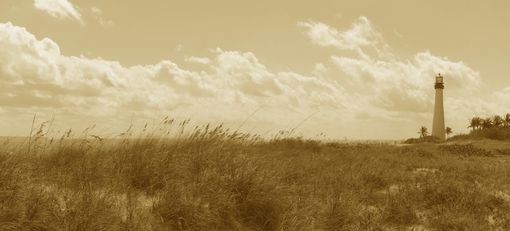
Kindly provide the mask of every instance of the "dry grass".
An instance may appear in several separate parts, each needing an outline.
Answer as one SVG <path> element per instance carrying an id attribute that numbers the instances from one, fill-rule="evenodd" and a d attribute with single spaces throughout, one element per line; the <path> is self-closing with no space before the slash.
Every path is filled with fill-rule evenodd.
<path id="1" fill-rule="evenodd" d="M 198 127 L 188 132 L 184 132 L 185 122 L 173 127 L 165 125 L 174 132 L 147 132 L 136 135 L 137 139 L 126 138 L 132 131 L 117 139 L 106 139 L 99 137 L 72 138 L 69 134 L 55 140 L 43 137 L 32 137 L 31 144 L 7 141 L 0 147 L 0 230 L 403 230 L 421 227 L 431 230 L 510 230 L 510 164 L 508 157 L 466 144 L 449 145 L 425 144 L 401 146 L 377 144 L 339 144 L 279 136 L 272 139 L 265 139 L 229 131 L 220 127 Z"/>

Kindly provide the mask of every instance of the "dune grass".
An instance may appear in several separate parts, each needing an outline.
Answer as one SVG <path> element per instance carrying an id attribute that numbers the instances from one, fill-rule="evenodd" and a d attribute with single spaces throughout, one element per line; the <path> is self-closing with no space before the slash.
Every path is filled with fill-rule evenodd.
<path id="1" fill-rule="evenodd" d="M 378 144 L 345 144 L 295 138 L 283 135 L 269 139 L 233 132 L 221 127 L 197 127 L 189 132 L 182 130 L 186 123 L 181 123 L 169 137 L 149 131 L 132 139 L 133 134 L 109 139 L 93 136 L 72 139 L 69 134 L 58 139 L 39 137 L 32 138 L 30 144 L 5 141 L 0 150 L 0 230 L 404 230 L 418 228 L 433 230 L 510 230 L 510 164 L 508 156 L 492 154 L 471 145 L 425 144 L 401 146 Z"/>

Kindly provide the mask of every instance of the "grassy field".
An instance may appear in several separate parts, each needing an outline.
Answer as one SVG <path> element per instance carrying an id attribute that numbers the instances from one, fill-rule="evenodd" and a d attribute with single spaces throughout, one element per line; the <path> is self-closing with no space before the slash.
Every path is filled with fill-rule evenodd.
<path id="1" fill-rule="evenodd" d="M 34 137 L 28 142 L 5 139 L 0 146 L 0 230 L 510 230 L 510 143 L 483 140 L 441 144 L 394 145 L 385 144 L 332 143 L 282 136 L 266 139 L 230 132 L 221 128 L 202 127 L 188 133 L 181 132 L 171 138 L 149 135 L 134 138 L 104 139 L 100 137 L 82 139 Z"/>

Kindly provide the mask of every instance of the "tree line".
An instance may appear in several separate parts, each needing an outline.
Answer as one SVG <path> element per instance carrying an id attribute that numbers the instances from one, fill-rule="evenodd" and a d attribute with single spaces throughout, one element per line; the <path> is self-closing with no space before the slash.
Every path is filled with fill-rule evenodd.
<path id="1" fill-rule="evenodd" d="M 496 128 L 510 128 L 510 113 L 506 113 L 506 114 L 502 116 L 498 115 L 495 115 L 483 118 L 478 116 L 476 116 L 470 119 L 468 128 L 472 128 L 471 132 L 482 131 L 487 129 Z M 428 129 L 424 125 L 419 129 L 418 133 L 422 139 L 428 137 L 429 135 Z M 445 130 L 447 137 L 453 132 L 452 128 L 446 126 L 446 130 Z"/>
<path id="2" fill-rule="evenodd" d="M 472 129 L 472 131 L 487 129 L 492 128 L 506 127 L 510 127 L 510 113 L 506 113 L 504 116 L 496 115 L 495 115 L 491 117 L 482 118 L 477 116 L 472 118 L 468 127 Z"/>

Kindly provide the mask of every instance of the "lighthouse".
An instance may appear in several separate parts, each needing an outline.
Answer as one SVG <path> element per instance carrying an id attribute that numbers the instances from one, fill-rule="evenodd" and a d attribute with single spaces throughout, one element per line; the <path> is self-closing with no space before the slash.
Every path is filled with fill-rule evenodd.
<path id="1" fill-rule="evenodd" d="M 440 75 L 442 74 L 438 74 L 435 79 L 435 86 L 434 84 L 435 92 L 435 102 L 433 120 L 432 132 L 432 136 L 436 137 L 437 138 L 441 141 L 445 141 L 446 139 L 445 126 L 444 114 L 443 99 L 443 91 L 444 87 L 443 76 Z"/>

